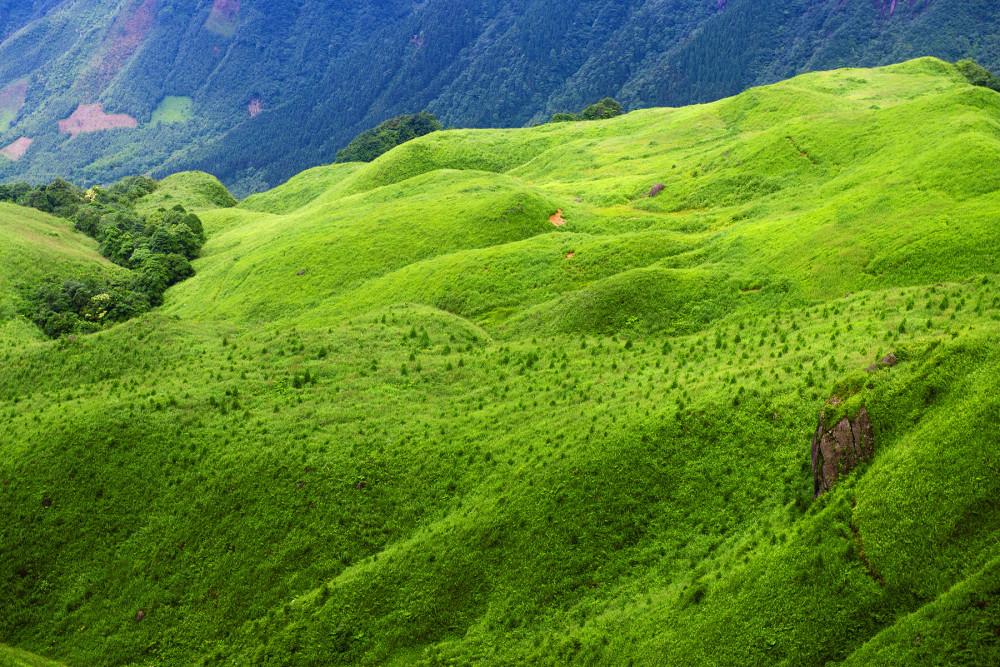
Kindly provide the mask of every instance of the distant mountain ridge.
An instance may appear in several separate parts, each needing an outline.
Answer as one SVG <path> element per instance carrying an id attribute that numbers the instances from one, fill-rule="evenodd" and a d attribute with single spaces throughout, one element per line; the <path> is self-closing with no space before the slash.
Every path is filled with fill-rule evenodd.
<path id="1" fill-rule="evenodd" d="M 604 96 L 615 96 L 629 109 L 710 101 L 810 70 L 885 64 L 928 54 L 952 61 L 971 56 L 990 68 L 1000 67 L 1000 7 L 987 0 L 791 0 L 782 4 L 761 0 L 455 0 L 330 2 L 278 0 L 75 0 L 34 2 L 2 0 L 0 8 L 0 150 L 20 141 L 0 159 L 0 180 L 44 181 L 60 175 L 81 183 L 107 182 L 128 173 L 149 172 L 158 177 L 186 168 L 213 172 L 240 195 L 269 188 L 307 167 L 328 162 L 356 135 L 395 115 L 429 109 L 447 125 L 470 127 L 520 126 L 546 120 L 554 112 L 578 110 Z M 59 132 L 72 116 L 77 133 Z"/>

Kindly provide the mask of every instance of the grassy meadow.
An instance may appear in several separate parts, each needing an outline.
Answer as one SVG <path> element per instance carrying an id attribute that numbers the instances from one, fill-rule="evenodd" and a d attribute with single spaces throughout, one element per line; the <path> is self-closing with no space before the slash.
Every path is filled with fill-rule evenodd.
<path id="1" fill-rule="evenodd" d="M 189 121 L 194 117 L 192 112 L 193 102 L 192 98 L 181 96 L 165 96 L 153 111 L 151 119 L 151 123 L 155 125 L 161 123 L 166 124 L 181 123 L 185 123 Z"/>
<path id="2" fill-rule="evenodd" d="M 1000 411 L 1000 234 L 1000 94 L 970 86 L 951 64 L 922 59 L 886 68 L 813 73 L 704 106 L 638 111 L 616 119 L 509 130 L 455 130 L 418 137 L 369 163 L 320 166 L 234 207 L 214 177 L 195 173 L 173 175 L 138 208 L 184 206 L 199 213 L 209 237 L 193 277 L 171 288 L 157 311 L 89 336 L 47 341 L 16 315 L 17 286 L 72 265 L 112 271 L 85 238 L 44 213 L 0 205 L 0 417 L 0 642 L 70 665 L 834 665 L 993 664 L 1000 661 L 1000 451 L 994 445 Z M 874 457 L 814 501 L 810 443 L 822 408 L 833 395 L 871 414 L 875 436 Z M 899 365 L 864 370 L 892 351 Z"/>
<path id="3" fill-rule="evenodd" d="M 24 651 L 0 645 L 0 667 L 60 667 L 62 663 L 58 663 Z"/>

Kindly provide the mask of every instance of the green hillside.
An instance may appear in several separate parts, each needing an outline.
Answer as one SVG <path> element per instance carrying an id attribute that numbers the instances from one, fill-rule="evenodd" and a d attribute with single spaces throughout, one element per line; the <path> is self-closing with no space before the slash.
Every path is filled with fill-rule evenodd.
<path id="1" fill-rule="evenodd" d="M 0 667 L 59 667 L 61 664 L 24 651 L 0 645 Z"/>
<path id="2" fill-rule="evenodd" d="M 161 208 L 168 209 L 178 204 L 195 213 L 199 213 L 205 210 L 234 207 L 238 202 L 214 176 L 198 172 L 182 172 L 171 175 L 159 182 L 159 186 L 156 191 L 140 199 L 137 203 L 137 211 L 141 214 L 150 214 Z"/>
<path id="3" fill-rule="evenodd" d="M 37 337 L 38 331 L 16 316 L 22 304 L 23 291 L 19 286 L 36 284 L 49 276 L 60 280 L 84 277 L 107 279 L 123 271 L 98 253 L 96 242 L 78 233 L 64 221 L 31 209 L 0 202 L 0 345 L 8 338 Z"/>
<path id="4" fill-rule="evenodd" d="M 458 130 L 427 134 L 366 163 L 317 167 L 234 207 L 208 176 L 186 173 L 163 181 L 146 205 L 177 203 L 199 213 L 208 237 L 191 278 L 169 289 L 159 310 L 70 342 L 11 337 L 0 353 L 0 538 L 0 641 L 74 665 L 511 665 L 868 665 L 995 664 L 999 661 L 1000 455 L 994 443 L 1000 409 L 999 177 L 1000 93 L 971 86 L 953 65 L 927 58 L 885 68 L 813 73 L 707 105 L 638 111 L 613 119 L 512 130 Z M 810 440 L 846 423 L 875 453 L 816 499 Z M 0 215 L 0 250 L 10 254 L 26 235 Z M 41 226 L 62 224 L 40 213 L 10 208 Z"/>

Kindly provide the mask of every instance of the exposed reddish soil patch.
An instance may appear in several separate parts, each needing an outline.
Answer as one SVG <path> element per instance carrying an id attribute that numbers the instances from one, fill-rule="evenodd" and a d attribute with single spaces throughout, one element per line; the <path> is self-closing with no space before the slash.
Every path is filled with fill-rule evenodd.
<path id="1" fill-rule="evenodd" d="M 566 259 L 571 259 L 575 257 L 575 253 L 571 252 L 566 255 Z"/>
<path id="2" fill-rule="evenodd" d="M 148 34 L 155 19 L 156 0 L 132 0 L 116 18 L 101 47 L 89 63 L 88 71 L 77 81 L 83 83 L 83 88 L 86 94 L 85 100 L 96 98 L 118 74 Z"/>
<path id="3" fill-rule="evenodd" d="M 255 117 L 257 115 L 261 112 L 263 108 L 263 104 L 260 98 L 254 98 L 249 102 L 248 107 L 249 112 L 251 117 Z"/>
<path id="4" fill-rule="evenodd" d="M 0 109 L 9 111 L 16 114 L 24 104 L 26 97 L 28 86 L 27 82 L 16 82 L 0 90 Z"/>
<path id="5" fill-rule="evenodd" d="M 559 227 L 563 226 L 566 222 L 564 218 L 562 217 L 563 213 L 562 209 L 558 209 L 557 212 L 549 217 L 549 222 L 555 226 Z"/>
<path id="6" fill-rule="evenodd" d="M 16 161 L 23 157 L 33 141 L 26 137 L 22 137 L 1 150 L 0 153 L 14 161 Z"/>
<path id="7" fill-rule="evenodd" d="M 69 118 L 58 122 L 60 132 L 66 132 L 74 136 L 81 133 L 124 128 L 137 128 L 138 122 L 133 118 L 125 114 L 105 114 L 101 102 L 88 105 L 80 105 Z"/>

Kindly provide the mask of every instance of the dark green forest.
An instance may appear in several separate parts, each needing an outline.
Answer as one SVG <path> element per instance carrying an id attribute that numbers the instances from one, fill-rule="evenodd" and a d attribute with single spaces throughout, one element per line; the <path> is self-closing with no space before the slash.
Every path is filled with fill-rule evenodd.
<path id="1" fill-rule="evenodd" d="M 971 57 L 993 71 L 1000 67 L 1000 8 L 993 0 L 821 3 L 803 0 L 781 3 L 759 0 L 575 0 L 445 0 L 373 2 L 258 0 L 215 4 L 194 0 L 163 2 L 88 0 L 55 12 L 55 1 L 38 3 L 9 0 L 0 9 L 0 108 L 0 149 L 25 136 L 34 142 L 17 162 L 0 156 L 0 181 L 48 182 L 62 176 L 87 187 L 148 171 L 155 179 L 186 168 L 213 172 L 239 196 L 273 187 L 306 167 L 333 162 L 353 138 L 388 119 L 425 109 L 450 127 L 506 127 L 531 125 L 606 97 L 618 99 L 626 110 L 711 101 L 809 70 L 881 65 L 930 54 L 952 62 Z M 57 129 L 80 105 L 100 102 L 106 114 L 128 114 L 138 127 L 69 135 Z M 191 111 L 175 114 L 178 99 Z"/>

